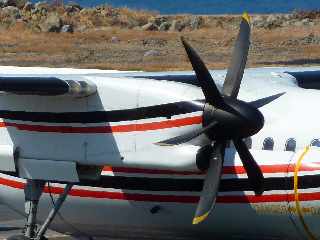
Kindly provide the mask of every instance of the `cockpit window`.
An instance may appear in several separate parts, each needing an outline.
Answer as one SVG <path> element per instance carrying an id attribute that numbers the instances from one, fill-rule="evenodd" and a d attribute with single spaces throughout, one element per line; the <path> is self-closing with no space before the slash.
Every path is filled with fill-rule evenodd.
<path id="1" fill-rule="evenodd" d="M 273 150 L 274 146 L 274 140 L 270 137 L 269 137 L 265 139 L 263 143 L 263 150 Z"/>
<path id="2" fill-rule="evenodd" d="M 313 139 L 310 145 L 312 146 L 319 147 L 320 147 L 320 140 L 318 139 Z"/>
<path id="3" fill-rule="evenodd" d="M 287 140 L 285 147 L 285 151 L 290 151 L 295 152 L 296 148 L 296 140 L 293 138 L 291 138 Z"/>

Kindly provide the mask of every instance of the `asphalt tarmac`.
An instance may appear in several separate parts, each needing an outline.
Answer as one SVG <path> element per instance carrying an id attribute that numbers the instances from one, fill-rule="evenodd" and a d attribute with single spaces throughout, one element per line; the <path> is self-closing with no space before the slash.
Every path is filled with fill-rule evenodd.
<path id="1" fill-rule="evenodd" d="M 3 240 L 10 236 L 20 234 L 21 230 L 24 225 L 24 219 L 19 215 L 4 205 L 0 205 L 0 240 Z M 46 235 L 50 240 L 68 240 L 73 239 L 69 237 L 50 230 L 49 230 Z"/>

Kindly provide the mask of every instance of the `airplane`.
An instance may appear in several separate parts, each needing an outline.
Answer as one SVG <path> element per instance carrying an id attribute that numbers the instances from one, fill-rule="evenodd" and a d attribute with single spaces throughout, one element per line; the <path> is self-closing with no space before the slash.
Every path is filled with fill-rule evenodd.
<path id="1" fill-rule="evenodd" d="M 320 67 L 278 67 L 245 69 L 250 43 L 251 24 L 249 15 L 243 14 L 230 65 L 227 70 L 209 71 L 198 54 L 183 37 L 182 42 L 194 72 L 119 72 L 115 71 L 44 68 L 0 67 L 0 173 L 0 203 L 26 217 L 24 231 L 19 235 L 12 235 L 8 240 L 44 239 L 48 228 L 77 237 L 89 239 L 100 236 L 163 239 L 177 238 L 190 239 L 318 239 L 320 235 L 318 224 L 320 213 L 320 159 L 319 115 L 316 108 L 320 100 Z"/>

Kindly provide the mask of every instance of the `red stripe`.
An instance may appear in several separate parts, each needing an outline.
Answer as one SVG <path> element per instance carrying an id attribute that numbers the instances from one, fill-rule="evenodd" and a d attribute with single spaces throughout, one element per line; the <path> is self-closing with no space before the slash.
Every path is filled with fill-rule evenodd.
<path id="1" fill-rule="evenodd" d="M 69 194 L 69 195 L 77 197 L 96 198 L 104 198 L 116 200 L 126 200 L 139 201 L 162 202 L 169 202 L 190 203 L 195 203 L 199 201 L 199 197 L 195 196 L 180 196 L 164 195 L 142 194 L 133 194 L 118 192 L 95 191 L 83 189 L 72 189 Z M 10 179 L 0 178 L 0 185 L 2 185 L 17 189 L 24 189 L 25 183 L 20 182 Z M 44 192 L 47 193 L 61 194 L 63 192 L 63 188 L 59 187 L 50 187 L 50 191 L 48 187 L 45 187 Z"/>
<path id="2" fill-rule="evenodd" d="M 107 166 L 102 170 L 106 172 L 122 173 L 126 173 L 147 174 L 153 174 L 176 175 L 204 175 L 204 172 L 188 171 L 176 171 L 168 170 L 146 169 L 137 168 L 115 167 L 109 167 Z M 263 173 L 283 173 L 294 172 L 295 168 L 295 165 L 281 164 L 274 165 L 259 165 Z M 223 174 L 246 174 L 246 171 L 243 166 L 223 166 Z M 306 163 L 300 167 L 299 171 L 315 171 L 320 170 L 320 163 L 314 163 L 310 164 Z"/>
<path id="3" fill-rule="evenodd" d="M 103 171 L 107 172 L 122 173 L 128 173 L 147 174 L 156 174 L 175 175 L 202 175 L 205 174 L 200 172 L 184 171 L 178 171 L 166 170 L 148 169 L 134 168 L 116 167 L 111 167 L 107 166 L 103 168 Z"/>
<path id="4" fill-rule="evenodd" d="M 186 203 L 196 203 L 200 200 L 198 196 L 179 196 L 167 195 L 145 194 L 136 194 L 116 192 L 97 191 L 82 189 L 72 189 L 69 195 L 77 197 L 92 198 L 100 198 L 116 200 L 142 201 L 155 202 L 163 202 Z M 272 195 L 253 196 L 255 195 L 221 196 L 217 196 L 217 203 L 252 203 L 275 202 L 280 202 L 295 201 L 294 194 L 270 194 Z M 6 186 L 11 187 L 17 189 L 24 189 L 25 184 L 17 181 L 8 179 L 0 178 L 0 184 Z M 311 201 L 320 200 L 320 192 L 316 192 L 314 193 L 299 193 L 299 201 Z M 50 190 L 46 186 L 44 192 L 49 193 L 60 194 L 63 192 L 63 188 L 57 187 L 51 187 Z"/>
<path id="5" fill-rule="evenodd" d="M 59 126 L 51 126 L 37 125 L 23 124 L 7 122 L 1 122 L 0 127 L 14 127 L 18 129 L 18 130 L 40 132 L 46 132 L 53 133 L 51 132 L 62 133 L 118 133 L 140 131 L 146 131 L 163 129 L 177 127 L 187 126 L 197 124 L 202 124 L 202 116 L 196 116 L 194 117 L 189 117 L 181 119 L 169 120 L 158 122 L 145 123 L 137 124 L 133 124 L 114 126 L 108 126 L 86 127 Z"/>
<path id="6" fill-rule="evenodd" d="M 289 164 L 275 164 L 273 165 L 260 165 L 260 169 L 261 169 L 263 173 L 283 173 L 294 172 L 295 170 L 295 164 L 287 165 Z M 246 171 L 243 166 L 227 166 L 223 168 L 223 174 L 244 174 L 247 172 Z M 315 163 L 309 164 L 311 163 L 304 163 L 299 169 L 299 171 L 315 171 L 320 170 L 320 163 Z"/>
<path id="7" fill-rule="evenodd" d="M 6 186 L 18 189 L 24 189 L 25 184 L 17 181 L 7 179 L 3 178 L 0 178 L 0 184 Z"/>
<path id="8" fill-rule="evenodd" d="M 271 195 L 267 195 L 257 196 L 253 195 L 233 196 L 218 196 L 217 198 L 217 202 L 222 203 L 254 203 L 273 202 L 284 202 L 288 201 L 288 195 L 286 194 L 273 194 Z"/>
<path id="9" fill-rule="evenodd" d="M 117 192 L 96 191 L 80 189 L 72 189 L 69 195 L 77 197 L 92 198 L 98 198 L 116 200 L 140 201 L 155 202 L 164 202 L 187 203 L 196 203 L 199 201 L 199 197 L 195 196 L 184 196 L 164 195 L 142 194 L 136 194 Z M 63 192 L 63 188 L 51 187 L 51 192 L 57 194 L 59 194 Z M 49 192 L 49 189 L 45 189 L 45 192 Z"/>
<path id="10" fill-rule="evenodd" d="M 263 173 L 274 173 L 283 172 L 287 172 L 289 167 L 288 164 L 285 164 L 281 165 L 260 165 L 260 169 L 261 169 Z M 223 168 L 223 174 L 245 174 L 246 172 L 246 171 L 243 166 L 227 166 Z"/>

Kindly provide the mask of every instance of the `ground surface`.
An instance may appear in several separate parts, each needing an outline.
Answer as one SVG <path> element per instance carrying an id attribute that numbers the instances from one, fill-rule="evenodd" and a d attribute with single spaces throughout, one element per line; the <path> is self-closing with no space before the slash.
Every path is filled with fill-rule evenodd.
<path id="1" fill-rule="evenodd" d="M 5 206 L 4 205 L 0 205 L 0 240 L 6 239 L 8 237 L 12 235 L 20 234 L 21 230 L 19 229 L 22 228 L 24 224 L 24 219 L 13 211 L 9 209 Z M 48 234 L 47 234 L 50 240 L 70 240 L 71 238 L 55 232 L 49 230 Z"/>
<path id="2" fill-rule="evenodd" d="M 92 68 L 128 70 L 162 71 L 175 70 L 187 70 L 191 68 L 179 39 L 183 35 L 197 49 L 207 64 L 212 69 L 220 69 L 228 66 L 235 37 L 238 31 L 237 27 L 212 27 L 193 31 L 175 32 L 144 31 L 138 30 L 124 29 L 113 27 L 83 32 L 67 33 L 37 33 L 26 30 L 18 25 L 0 33 L 0 65 L 33 66 Z M 248 67 L 278 65 L 313 65 L 320 64 L 320 27 L 316 26 L 291 26 L 272 29 L 252 28 L 252 46 L 249 54 Z M 144 56 L 149 50 L 153 50 L 150 56 Z M 112 43 L 114 36 L 116 41 Z"/>

